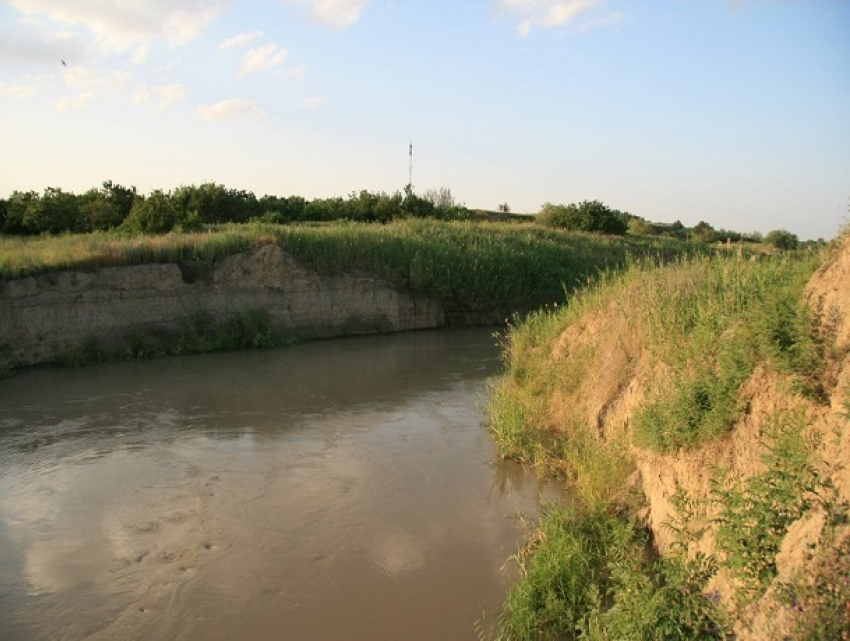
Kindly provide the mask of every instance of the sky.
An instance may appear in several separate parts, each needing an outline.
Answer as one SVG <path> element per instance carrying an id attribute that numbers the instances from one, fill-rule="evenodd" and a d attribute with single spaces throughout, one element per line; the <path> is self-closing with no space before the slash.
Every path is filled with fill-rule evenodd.
<path id="1" fill-rule="evenodd" d="M 146 192 L 211 181 L 264 196 L 345 197 L 360 190 L 396 192 L 409 182 L 411 144 L 414 190 L 449 188 L 458 202 L 472 208 L 494 209 L 506 202 L 514 212 L 536 213 L 545 202 L 559 204 L 595 200 L 656 222 L 710 223 L 715 227 L 747 232 L 787 229 L 803 239 L 833 238 L 850 217 L 850 0 L 133 0 L 0 0 L 0 196 L 55 186 L 79 194 L 108 180 Z"/>

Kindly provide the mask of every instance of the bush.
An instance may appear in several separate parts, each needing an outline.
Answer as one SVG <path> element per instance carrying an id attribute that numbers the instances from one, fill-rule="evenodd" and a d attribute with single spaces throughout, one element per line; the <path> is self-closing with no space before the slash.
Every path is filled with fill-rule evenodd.
<path id="1" fill-rule="evenodd" d="M 171 231 L 179 221 L 178 209 L 170 195 L 156 189 L 146 198 L 140 198 L 135 201 L 128 217 L 124 222 L 124 227 L 128 230 L 136 233 L 159 234 Z"/>
<path id="2" fill-rule="evenodd" d="M 792 250 L 797 249 L 799 242 L 798 237 L 794 234 L 785 230 L 773 230 L 766 235 L 764 239 L 764 243 L 777 249 L 784 250 Z"/>
<path id="3" fill-rule="evenodd" d="M 546 202 L 538 215 L 538 221 L 549 227 L 554 227 L 574 231 L 595 232 L 616 235 L 624 235 L 627 230 L 628 215 L 608 207 L 599 201 L 594 200 L 566 205 L 555 205 Z"/>

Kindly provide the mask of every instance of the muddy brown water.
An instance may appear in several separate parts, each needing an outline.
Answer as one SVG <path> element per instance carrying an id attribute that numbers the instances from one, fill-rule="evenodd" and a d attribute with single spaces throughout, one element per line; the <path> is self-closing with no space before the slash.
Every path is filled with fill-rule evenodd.
<path id="1" fill-rule="evenodd" d="M 104 365 L 84 369 L 27 371 L 0 383 L 0 635 L 4 639 L 476 639 L 476 623 L 493 619 L 512 577 L 507 561 L 523 534 L 519 515 L 534 519 L 540 499 L 558 500 L 557 489 L 542 485 L 521 466 L 497 462 L 493 442 L 483 422 L 487 381 L 499 368 L 498 351 L 490 330 L 451 330 L 317 342 L 285 349 Z"/>

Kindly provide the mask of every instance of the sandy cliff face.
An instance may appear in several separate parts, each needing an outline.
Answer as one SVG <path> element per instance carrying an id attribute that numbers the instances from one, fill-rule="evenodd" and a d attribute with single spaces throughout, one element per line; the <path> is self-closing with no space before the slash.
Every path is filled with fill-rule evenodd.
<path id="1" fill-rule="evenodd" d="M 447 317 L 440 304 L 415 297 L 380 280 L 366 276 L 346 275 L 327 277 L 301 267 L 277 246 L 269 243 L 247 253 L 222 258 L 213 265 L 153 264 L 48 274 L 0 283 L 0 357 L 13 366 L 25 366 L 54 361 L 70 350 L 80 349 L 93 340 L 103 349 L 119 350 L 132 332 L 172 331 L 182 319 L 202 311 L 218 322 L 245 311 L 264 310 L 280 331 L 306 336 L 327 336 L 384 331 L 396 331 L 443 326 Z"/>
<path id="2" fill-rule="evenodd" d="M 621 297 L 571 323 L 551 345 L 553 362 L 571 362 L 563 374 L 571 384 L 554 384 L 556 391 L 551 401 L 551 425 L 574 430 L 576 411 L 582 414 L 581 424 L 588 426 L 601 443 L 623 443 L 637 469 L 635 485 L 640 487 L 646 506 L 642 514 L 653 535 L 655 545 L 662 554 L 670 553 L 679 540 L 671 525 L 679 522 L 674 497 L 683 491 L 697 506 L 687 526 L 695 536 L 688 546 L 688 554 L 715 552 L 716 518 L 721 508 L 711 486 L 718 470 L 727 470 L 732 477 L 745 479 L 764 471 L 763 457 L 770 441 L 771 422 L 777 415 L 802 413 L 808 426 L 808 436 L 821 443 L 811 460 L 817 465 L 822 485 L 832 496 L 814 496 L 814 507 L 788 529 L 775 563 L 780 576 L 760 601 L 743 606 L 733 601 L 734 581 L 723 570 L 706 589 L 718 592 L 736 617 L 735 633 L 738 639 L 783 638 L 791 613 L 779 597 L 779 583 L 802 574 L 817 555 L 828 553 L 822 545 L 839 545 L 850 533 L 847 527 L 837 529 L 837 539 L 826 540 L 826 514 L 820 506 L 828 500 L 850 503 L 850 289 L 850 238 L 842 246 L 813 276 L 806 289 L 806 298 L 817 317 L 828 347 L 827 402 L 817 402 L 794 392 L 791 379 L 761 363 L 742 388 L 742 400 L 747 409 L 728 437 L 699 448 L 660 453 L 636 445 L 632 436 L 632 420 L 652 389 L 668 376 L 663 364 L 656 361 L 632 330 L 635 323 L 642 322 L 629 311 L 641 307 L 629 298 L 641 294 L 636 288 L 626 288 Z M 581 373 L 575 376 L 575 363 L 580 363 Z M 580 356 L 584 353 L 591 354 L 588 361 Z"/>

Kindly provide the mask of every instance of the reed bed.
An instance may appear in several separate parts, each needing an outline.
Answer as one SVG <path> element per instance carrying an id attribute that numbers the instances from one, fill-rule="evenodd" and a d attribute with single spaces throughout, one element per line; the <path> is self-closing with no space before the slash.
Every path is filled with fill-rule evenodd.
<path id="1" fill-rule="evenodd" d="M 0 279 L 18 278 L 51 271 L 186 260 L 214 261 L 218 257 L 247 250 L 261 243 L 275 242 L 304 265 L 325 274 L 357 271 L 381 277 L 414 291 L 469 309 L 481 311 L 527 310 L 565 300 L 566 296 L 603 270 L 619 270 L 636 257 L 659 256 L 667 259 L 698 250 L 699 246 L 661 238 L 627 239 L 549 230 L 537 225 L 495 222 L 443 221 L 413 219 L 381 224 L 347 222 L 281 225 L 259 223 L 216 225 L 199 232 L 136 236 L 106 232 L 89 234 L 0 239 Z"/>

